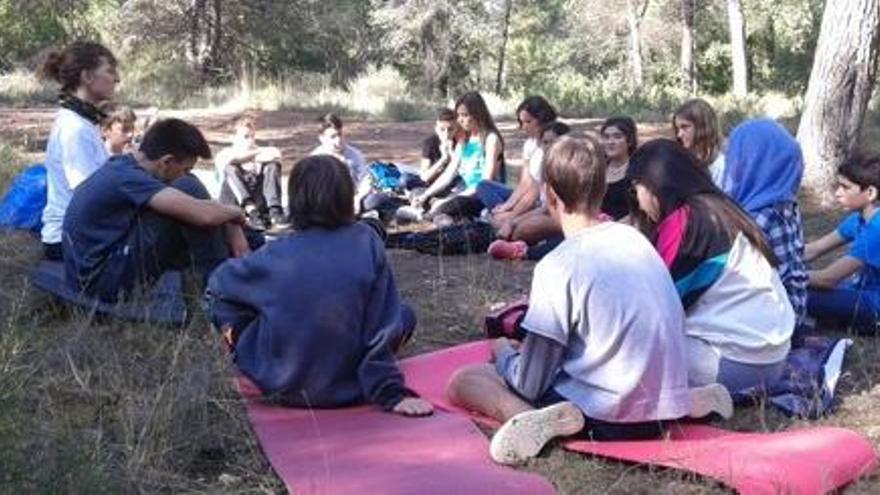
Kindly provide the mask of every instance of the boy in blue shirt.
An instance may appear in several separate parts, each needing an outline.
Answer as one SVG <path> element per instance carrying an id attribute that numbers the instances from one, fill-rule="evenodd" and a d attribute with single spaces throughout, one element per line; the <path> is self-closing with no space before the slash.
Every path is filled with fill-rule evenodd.
<path id="1" fill-rule="evenodd" d="M 852 325 L 863 328 L 875 327 L 880 305 L 880 216 L 876 215 L 880 193 L 880 155 L 852 157 L 838 168 L 838 183 L 835 193 L 838 203 L 851 212 L 834 231 L 807 245 L 805 249 L 805 260 L 811 261 L 845 244 L 851 245 L 847 253 L 824 268 L 809 271 L 808 315 L 818 318 L 832 318 L 847 326 Z"/>
<path id="2" fill-rule="evenodd" d="M 147 132 L 138 150 L 133 153 L 115 156 L 76 188 L 65 215 L 62 239 L 67 283 L 85 294 L 110 302 L 128 298 L 138 289 L 148 287 L 166 271 L 193 268 L 196 274 L 204 278 L 218 265 L 230 256 L 242 255 L 249 250 L 242 228 L 244 216 L 240 208 L 214 202 L 200 181 L 189 173 L 199 157 L 210 158 L 212 152 L 198 128 L 177 118 L 156 122 Z"/>

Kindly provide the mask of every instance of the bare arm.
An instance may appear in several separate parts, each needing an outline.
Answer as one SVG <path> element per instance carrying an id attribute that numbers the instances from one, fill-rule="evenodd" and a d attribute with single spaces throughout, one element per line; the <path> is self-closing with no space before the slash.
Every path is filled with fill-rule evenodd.
<path id="1" fill-rule="evenodd" d="M 238 165 L 249 162 L 253 161 L 260 152 L 261 150 L 259 147 L 251 149 L 243 150 L 239 150 L 232 152 L 229 161 L 230 164 L 234 165 Z"/>
<path id="2" fill-rule="evenodd" d="M 428 163 L 428 165 L 421 175 L 422 180 L 429 184 L 437 178 L 444 171 L 444 167 L 451 162 L 451 157 L 444 153 L 434 164 L 430 164 L 427 159 L 423 159 L 423 162 Z"/>
<path id="3" fill-rule="evenodd" d="M 486 137 L 485 150 L 485 159 L 484 180 L 495 180 L 499 173 L 501 164 L 499 158 L 499 157 L 503 151 L 503 146 L 497 134 L 491 133 Z"/>
<path id="4" fill-rule="evenodd" d="M 505 201 L 494 208 L 492 213 L 498 213 L 511 211 L 520 200 L 521 197 L 530 183 L 533 182 L 527 168 L 523 168 L 517 185 L 510 197 Z"/>
<path id="5" fill-rule="evenodd" d="M 804 257 L 804 262 L 809 262 L 840 246 L 844 245 L 847 242 L 836 230 L 829 233 L 817 240 L 809 243 L 805 246 Z"/>
<path id="6" fill-rule="evenodd" d="M 842 281 L 851 276 L 863 267 L 864 263 L 857 258 L 847 255 L 837 260 L 824 269 L 809 271 L 809 286 L 821 289 L 832 289 L 839 285 Z"/>
<path id="7" fill-rule="evenodd" d="M 151 198 L 148 204 L 150 208 L 162 214 L 184 223 L 198 227 L 206 227 L 217 226 L 229 223 L 235 223 L 240 224 L 244 223 L 244 217 L 241 209 L 236 207 L 223 205 L 217 202 L 210 200 L 197 199 L 171 187 L 165 187 Z"/>
<path id="8" fill-rule="evenodd" d="M 533 209 L 536 203 L 540 193 L 540 187 L 527 171 L 524 175 L 527 177 L 520 183 L 523 185 L 521 194 L 516 202 L 512 207 L 512 213 L 515 215 L 519 215 Z"/>
<path id="9" fill-rule="evenodd" d="M 421 204 L 425 202 L 436 195 L 441 191 L 450 186 L 458 175 L 461 157 L 461 152 L 459 147 L 456 151 L 450 163 L 443 171 L 438 178 L 416 201 Z"/>

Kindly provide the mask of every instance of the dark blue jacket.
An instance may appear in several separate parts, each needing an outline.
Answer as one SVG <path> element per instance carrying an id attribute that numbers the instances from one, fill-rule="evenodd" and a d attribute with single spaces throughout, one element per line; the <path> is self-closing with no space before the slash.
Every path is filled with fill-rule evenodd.
<path id="1" fill-rule="evenodd" d="M 393 344 L 400 339 L 405 326 L 402 303 L 381 241 L 372 228 L 362 224 L 354 224 L 333 230 L 310 228 L 270 243 L 247 257 L 228 260 L 214 271 L 208 285 L 211 319 L 218 329 L 231 325 L 236 336 L 234 358 L 240 370 L 258 385 L 262 392 L 295 406 L 324 408 L 348 405 L 368 401 L 389 410 L 408 394 L 393 353 Z"/>

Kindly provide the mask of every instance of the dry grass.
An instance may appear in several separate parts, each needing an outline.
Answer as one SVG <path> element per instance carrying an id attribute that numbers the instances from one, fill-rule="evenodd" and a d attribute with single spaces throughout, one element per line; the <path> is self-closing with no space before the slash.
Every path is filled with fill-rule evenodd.
<path id="1" fill-rule="evenodd" d="M 215 335 L 210 335 L 195 294 L 188 297 L 194 320 L 182 329 L 98 321 L 59 307 L 29 287 L 25 275 L 39 257 L 38 241 L 25 235 L 0 234 L 0 489 L 0 493 L 42 492 L 109 493 L 149 492 L 278 493 L 284 489 L 261 454 L 238 395 L 231 384 L 232 371 Z M 533 263 L 501 263 L 480 255 L 440 258 L 393 250 L 391 258 L 402 294 L 415 305 L 420 318 L 419 330 L 408 353 L 420 353 L 480 338 L 480 320 L 492 304 L 512 299 L 529 288 Z M 553 447 L 523 468 L 550 478 L 561 493 L 721 493 L 725 488 L 687 473 L 647 468 L 585 457 Z M 840 386 L 841 408 L 834 416 L 812 423 L 849 427 L 866 434 L 877 447 L 880 443 L 880 346 L 873 338 L 853 336 L 856 341 L 848 356 Z M 761 405 L 739 410 L 736 418 L 722 426 L 739 430 L 768 431 L 805 426 Z M 807 233 L 815 237 L 834 225 L 839 214 L 805 205 Z M 872 477 L 847 490 L 853 493 L 878 493 L 880 481 Z M 4 163 L 17 163 L 24 151 L 11 148 Z"/>
<path id="2" fill-rule="evenodd" d="M 143 325 L 96 321 L 88 316 L 67 311 L 28 287 L 25 274 L 40 256 L 37 241 L 24 235 L 4 235 L 0 241 L 0 271 L 3 275 L 0 297 L 0 466 L 0 492 L 90 493 L 175 492 L 279 492 L 282 488 L 269 469 L 254 439 L 236 391 L 230 385 L 231 371 L 219 345 L 200 315 L 184 328 L 156 328 Z"/>

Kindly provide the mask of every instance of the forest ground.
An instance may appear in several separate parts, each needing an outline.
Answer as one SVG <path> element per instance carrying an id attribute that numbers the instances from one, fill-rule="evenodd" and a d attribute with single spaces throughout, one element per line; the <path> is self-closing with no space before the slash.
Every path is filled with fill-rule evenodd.
<path id="1" fill-rule="evenodd" d="M 284 491 L 262 456 L 230 379 L 232 371 L 215 336 L 210 334 L 196 294 L 191 292 L 192 322 L 184 329 L 167 329 L 100 321 L 59 307 L 27 285 L 26 274 L 39 257 L 38 241 L 23 235 L 0 236 L 0 465 L 8 467 L 0 475 L 0 492 L 23 487 L 45 491 L 203 491 L 240 493 Z M 534 263 L 494 261 L 484 254 L 444 258 L 393 250 L 389 252 L 401 294 L 414 305 L 419 316 L 419 329 L 407 355 L 425 352 L 481 338 L 481 319 L 492 305 L 513 299 L 528 290 Z M 735 418 L 719 425 L 736 430 L 771 431 L 822 424 L 851 428 L 864 434 L 880 448 L 880 347 L 874 338 L 851 336 L 857 342 L 849 351 L 839 388 L 840 408 L 833 416 L 814 422 L 794 421 L 763 405 L 738 409 Z M 676 471 L 652 469 L 581 456 L 553 446 L 521 468 L 547 476 L 562 493 L 724 493 L 721 485 Z M 347 121 L 345 135 L 371 159 L 417 164 L 421 139 L 432 131 L 433 122 L 401 122 Z M 261 141 L 282 148 L 286 168 L 316 145 L 315 114 L 285 111 L 260 113 Z M 39 161 L 54 112 L 47 108 L 0 109 L 0 139 L 22 143 L 32 161 Z M 215 150 L 230 140 L 235 115 L 170 112 L 191 120 L 202 128 Z M 802 200 L 808 238 L 815 238 L 834 226 L 842 214 Z M 518 176 L 521 139 L 512 120 L 499 123 L 512 164 L 511 178 Z M 641 125 L 642 140 L 667 134 L 668 123 Z M 850 488 L 849 493 L 877 493 L 880 479 L 868 478 Z M 573 120 L 575 132 L 596 132 L 600 120 Z"/>

